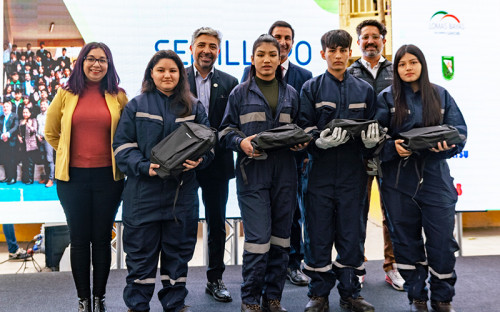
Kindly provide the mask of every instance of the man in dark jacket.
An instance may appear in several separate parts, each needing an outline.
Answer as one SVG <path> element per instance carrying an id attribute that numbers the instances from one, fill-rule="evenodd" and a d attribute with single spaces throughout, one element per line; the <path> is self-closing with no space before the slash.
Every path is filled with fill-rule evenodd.
<path id="1" fill-rule="evenodd" d="M 67 50 L 68 49 L 64 48 L 62 50 L 62 56 L 60 56 L 57 60 L 57 61 L 56 65 L 60 67 L 61 70 L 65 68 L 70 68 L 71 61 L 69 57 L 67 56 L 66 55 Z"/>
<path id="2" fill-rule="evenodd" d="M 304 286 L 308 285 L 309 280 L 300 269 L 300 264 L 304 257 L 303 252 L 302 225 L 301 209 L 302 203 L 301 195 L 303 164 L 307 153 L 297 153 L 296 157 L 298 181 L 297 206 L 294 213 L 291 232 L 290 243 L 290 250 L 287 277 L 293 285 Z M 293 46 L 294 38 L 294 30 L 290 24 L 284 21 L 275 21 L 267 33 L 277 39 L 280 45 L 280 53 L 282 72 L 284 73 L 283 80 L 292 87 L 300 94 L 303 84 L 308 80 L 312 78 L 312 72 L 291 63 L 288 57 Z M 249 65 L 244 71 L 241 83 L 247 79 L 250 68 Z"/>
<path id="3" fill-rule="evenodd" d="M 5 173 L 5 178 L 1 182 L 6 182 L 10 185 L 16 183 L 17 179 L 17 159 L 16 146 L 18 127 L 19 123 L 18 122 L 17 114 L 12 111 L 12 102 L 7 101 L 3 103 L 3 115 L 0 116 L 0 132 L 1 136 L 0 145 L 0 154 L 2 157 L 2 164 L 4 165 Z"/>
<path id="4" fill-rule="evenodd" d="M 234 178 L 234 168 L 233 151 L 224 149 L 218 143 L 215 148 L 215 159 L 207 168 L 197 171 L 197 179 L 202 190 L 202 198 L 205 208 L 205 216 L 208 227 L 208 253 L 207 282 L 206 291 L 212 295 L 216 301 L 227 302 L 232 301 L 231 295 L 222 281 L 222 275 L 225 269 L 224 257 L 226 233 L 225 228 L 225 215 L 228 196 L 228 180 Z M 190 49 L 194 60 L 194 64 L 186 69 L 191 92 L 201 101 L 206 110 L 211 127 L 218 129 L 222 121 L 230 92 L 238 83 L 236 78 L 213 67 L 220 50 L 221 33 L 209 27 L 201 27 L 193 33 Z"/>
<path id="5" fill-rule="evenodd" d="M 365 20 L 358 25 L 356 29 L 358 37 L 357 43 L 362 53 L 362 57 L 352 64 L 348 69 L 349 73 L 370 83 L 378 95 L 383 90 L 392 84 L 393 72 L 392 62 L 389 61 L 382 56 L 382 51 L 386 41 L 385 37 L 387 33 L 386 27 L 381 23 L 375 20 Z M 404 280 L 397 270 L 391 241 L 386 221 L 384 216 L 383 221 L 384 249 L 384 261 L 383 268 L 386 274 L 385 281 L 397 290 L 403 291 Z M 367 187 L 367 205 L 369 205 L 369 200 L 371 192 L 371 188 L 374 178 L 374 173 L 369 175 Z M 364 280 L 364 275 L 359 278 L 362 284 Z M 368 213 L 368 208 L 365 212 Z"/>
<path id="6" fill-rule="evenodd" d="M 376 20 L 365 20 L 358 25 L 356 29 L 358 37 L 357 43 L 362 53 L 362 57 L 355 61 L 347 70 L 351 74 L 366 81 L 371 84 L 377 94 L 378 94 L 392 83 L 393 73 L 392 62 L 391 62 L 383 57 L 382 52 L 386 39 L 385 37 L 387 33 L 385 26 Z"/>

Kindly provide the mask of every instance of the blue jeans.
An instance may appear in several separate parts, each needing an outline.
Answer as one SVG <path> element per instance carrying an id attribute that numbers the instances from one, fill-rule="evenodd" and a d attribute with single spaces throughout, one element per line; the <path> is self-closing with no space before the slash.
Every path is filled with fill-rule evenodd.
<path id="1" fill-rule="evenodd" d="M 9 253 L 15 253 L 18 249 L 19 247 L 17 243 L 15 235 L 14 226 L 13 224 L 3 224 L 3 231 L 7 242 L 8 248 Z"/>

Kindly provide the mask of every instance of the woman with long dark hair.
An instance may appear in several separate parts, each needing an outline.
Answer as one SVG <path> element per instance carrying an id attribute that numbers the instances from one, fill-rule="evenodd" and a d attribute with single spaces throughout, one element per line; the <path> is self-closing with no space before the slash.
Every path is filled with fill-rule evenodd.
<path id="1" fill-rule="evenodd" d="M 118 165 L 128 177 L 123 197 L 124 247 L 128 274 L 123 295 L 126 304 L 131 311 L 150 311 L 149 303 L 154 291 L 158 260 L 160 255 L 160 276 L 163 287 L 157 295 L 165 311 L 186 312 L 190 311 L 184 303 L 187 292 L 186 285 L 188 262 L 193 256 L 197 236 L 198 218 L 198 183 L 193 169 L 205 167 L 214 156 L 211 152 L 195 161 L 185 160 L 184 165 L 185 169 L 180 180 L 173 178 L 162 180 L 154 170 L 160 166 L 150 161 L 152 148 L 186 121 L 209 125 L 203 105 L 190 95 L 186 72 L 182 62 L 176 53 L 170 50 L 162 50 L 154 54 L 146 68 L 142 84 L 141 94 L 130 101 L 126 106 L 115 135 L 113 146 Z"/>
<path id="2" fill-rule="evenodd" d="M 296 202 L 297 177 L 295 160 L 292 151 L 286 149 L 269 152 L 266 160 L 253 160 L 245 165 L 246 180 L 241 166 L 237 166 L 236 176 L 238 199 L 242 217 L 245 227 L 245 241 L 243 257 L 243 283 L 241 289 L 242 304 L 241 311 L 261 311 L 261 298 L 263 311 L 286 311 L 280 304 L 287 269 L 292 217 Z M 252 62 L 249 79 L 231 92 L 221 127 L 222 144 L 238 153 L 237 164 L 241 164 L 245 157 L 252 158 L 260 157 L 260 153 L 252 147 L 251 141 L 257 133 L 287 124 L 296 122 L 298 111 L 298 93 L 283 81 L 280 63 L 280 47 L 276 39 L 266 34 L 259 37 L 253 45 Z M 294 149 L 306 147 L 299 146 Z"/>
<path id="3" fill-rule="evenodd" d="M 45 139 L 56 151 L 55 177 L 57 181 L 57 192 L 66 216 L 70 234 L 72 271 L 79 299 L 79 312 L 106 311 L 105 300 L 106 287 L 111 261 L 111 240 L 112 228 L 120 201 L 124 183 L 122 174 L 116 166 L 111 144 L 123 108 L 128 101 L 125 93 L 118 85 L 120 81 L 115 69 L 110 49 L 104 43 L 92 42 L 83 47 L 77 59 L 74 70 L 65 87 L 60 89 L 48 109 L 45 128 Z M 93 268 L 93 310 L 91 306 L 90 269 L 91 263 Z"/>
<path id="4" fill-rule="evenodd" d="M 32 115 L 32 109 L 28 107 L 24 107 L 22 110 L 22 119 L 19 123 L 18 141 L 20 146 L 20 151 L 22 166 L 22 179 L 23 183 L 28 184 L 33 184 L 34 180 L 34 169 L 36 154 L 39 152 L 37 142 L 36 136 L 38 127 L 38 123 L 36 119 Z"/>
<path id="5" fill-rule="evenodd" d="M 404 287 L 408 294 L 412 311 L 427 311 L 428 292 L 426 281 L 429 275 L 431 305 L 434 311 L 454 311 L 451 305 L 456 280 L 454 252 L 459 249 L 453 235 L 455 207 L 457 195 L 446 159 L 462 151 L 465 143 L 450 145 L 445 141 L 439 142 L 437 148 L 421 151 L 410 151 L 401 146 L 404 141 L 398 138 L 399 133 L 416 128 L 447 124 L 456 127 L 461 134 L 467 135 L 467 128 L 461 112 L 450 94 L 443 88 L 429 82 L 427 65 L 422 51 L 414 45 L 404 45 L 397 52 L 394 59 L 394 83 L 379 94 L 376 119 L 389 129 L 388 133 L 392 138 L 385 143 L 380 156 L 382 163 L 381 196 L 385 206 L 398 269 L 405 280 Z M 422 228 L 426 238 L 425 243 L 422 236 Z"/>

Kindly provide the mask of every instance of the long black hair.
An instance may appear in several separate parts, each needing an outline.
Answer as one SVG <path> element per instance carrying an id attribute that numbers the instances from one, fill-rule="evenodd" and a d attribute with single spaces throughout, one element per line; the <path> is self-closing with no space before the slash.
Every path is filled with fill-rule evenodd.
<path id="1" fill-rule="evenodd" d="M 429 80 L 427 63 L 421 50 L 415 45 L 410 44 L 401 46 L 396 53 L 393 64 L 394 74 L 393 85 L 392 85 L 395 108 L 395 115 L 393 121 L 393 125 L 400 127 L 407 117 L 408 115 L 408 105 L 406 102 L 406 97 L 404 85 L 398 71 L 398 65 L 402 57 L 407 53 L 414 55 L 417 58 L 421 65 L 421 72 L 420 76 L 417 80 L 422 101 L 423 126 L 434 126 L 439 124 L 441 120 L 441 103 L 440 98 L 435 87 L 431 84 Z"/>
<path id="2" fill-rule="evenodd" d="M 255 56 L 255 53 L 258 47 L 264 43 L 270 43 L 274 45 L 277 49 L 279 55 L 280 51 L 280 47 L 279 43 L 275 38 L 268 34 L 261 34 L 254 43 L 253 45 L 252 52 L 252 56 Z M 281 66 L 277 66 L 277 68 L 275 74 L 276 79 L 280 82 L 284 79 L 283 78 Z M 255 65 L 252 64 L 250 70 L 247 81 L 250 81 L 252 77 L 256 76 L 256 70 Z"/>
<path id="3" fill-rule="evenodd" d="M 146 67 L 142 84 L 141 93 L 153 92 L 157 89 L 151 74 L 154 67 L 161 59 L 172 59 L 176 64 L 179 71 L 179 79 L 178 83 L 174 89 L 173 92 L 172 104 L 174 108 L 181 107 L 178 116 L 185 117 L 191 114 L 192 110 L 192 97 L 190 93 L 186 72 L 182 61 L 174 51 L 170 50 L 160 50 L 154 54 Z"/>

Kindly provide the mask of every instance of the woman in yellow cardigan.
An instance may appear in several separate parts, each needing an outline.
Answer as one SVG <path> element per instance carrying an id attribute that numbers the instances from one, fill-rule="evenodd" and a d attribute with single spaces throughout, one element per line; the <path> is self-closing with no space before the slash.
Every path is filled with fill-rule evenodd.
<path id="1" fill-rule="evenodd" d="M 113 223 L 119 206 L 123 189 L 123 174 L 117 169 L 112 149 L 112 139 L 123 108 L 128 101 L 125 92 L 118 87 L 119 78 L 116 72 L 110 50 L 104 43 L 93 42 L 84 46 L 77 59 L 73 73 L 69 77 L 67 85 L 59 90 L 48 110 L 45 131 L 46 140 L 56 151 L 55 177 L 57 181 L 57 192 L 69 226 L 71 245 L 71 266 L 79 300 L 78 312 L 99 312 L 106 311 L 104 300 L 106 287 L 111 261 L 111 248 L 110 244 Z M 91 305 L 90 274 L 91 261 L 93 269 L 93 310 Z"/>

